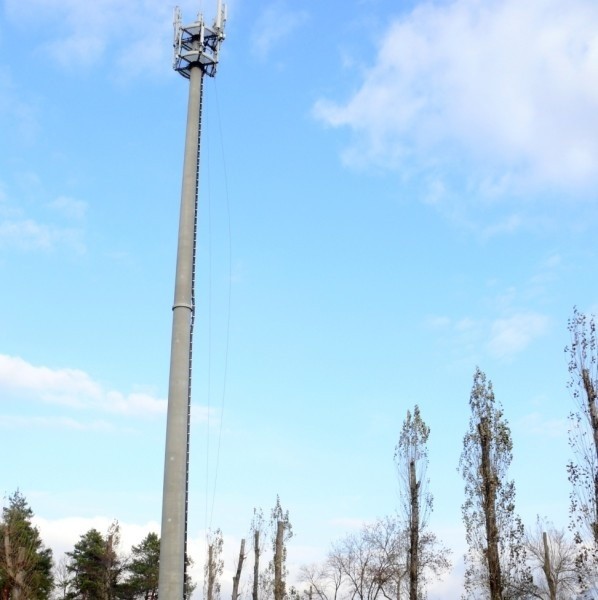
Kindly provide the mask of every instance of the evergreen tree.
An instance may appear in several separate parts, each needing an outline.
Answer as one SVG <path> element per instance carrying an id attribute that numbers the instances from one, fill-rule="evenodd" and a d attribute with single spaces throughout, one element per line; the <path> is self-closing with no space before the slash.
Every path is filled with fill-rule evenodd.
<path id="1" fill-rule="evenodd" d="M 17 490 L 8 500 L 8 505 L 2 509 L 2 519 L 0 523 L 0 597 L 4 600 L 43 600 L 49 598 L 53 587 L 52 562 L 52 551 L 44 547 L 37 528 L 32 525 L 33 512 L 23 495 Z"/>
<path id="2" fill-rule="evenodd" d="M 119 540 L 119 528 L 116 521 L 110 528 L 105 538 L 96 528 L 90 530 L 81 536 L 72 552 L 66 553 L 70 560 L 67 568 L 72 577 L 69 594 L 69 598 L 80 600 L 112 600 L 117 597 L 118 588 L 122 567 L 117 551 Z"/>
<path id="3" fill-rule="evenodd" d="M 136 546 L 132 546 L 130 559 L 127 564 L 126 569 L 128 575 L 123 587 L 123 596 L 130 598 L 148 600 L 157 600 L 158 594 L 159 558 L 160 552 L 160 539 L 156 533 L 151 532 Z"/>

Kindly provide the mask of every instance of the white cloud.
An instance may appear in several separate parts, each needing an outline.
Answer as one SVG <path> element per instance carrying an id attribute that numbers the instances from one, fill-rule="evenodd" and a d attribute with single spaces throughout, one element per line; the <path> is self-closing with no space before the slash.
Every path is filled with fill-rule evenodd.
<path id="1" fill-rule="evenodd" d="M 517 427 L 526 433 L 545 437 L 556 438 L 566 437 L 568 429 L 568 423 L 566 419 L 545 419 L 542 414 L 538 412 L 534 412 L 525 416 L 516 423 Z"/>
<path id="2" fill-rule="evenodd" d="M 82 231 L 75 228 L 64 228 L 40 222 L 30 218 L 17 218 L 0 221 L 0 246 L 13 247 L 28 251 L 38 250 L 47 251 L 53 250 L 60 246 L 65 246 L 79 253 L 85 252 L 85 246 L 82 240 Z"/>
<path id="3" fill-rule="evenodd" d="M 126 415 L 162 415 L 166 409 L 166 400 L 156 398 L 150 394 L 134 392 L 127 394 L 118 391 L 106 389 L 83 371 L 75 369 L 56 369 L 44 366 L 35 366 L 20 358 L 0 354 L 0 389 L 14 392 L 52 404 L 80 408 L 97 409 L 108 412 Z"/>
<path id="4" fill-rule="evenodd" d="M 9 131 L 14 128 L 18 134 L 18 138 L 20 142 L 28 143 L 36 137 L 39 127 L 36 109 L 22 98 L 10 72 L 7 68 L 0 66 L 0 123 L 4 131 Z"/>
<path id="5" fill-rule="evenodd" d="M 290 35 L 299 27 L 306 22 L 308 17 L 306 11 L 296 11 L 288 9 L 280 3 L 276 3 L 265 8 L 257 20 L 252 33 L 252 42 L 253 52 L 258 56 L 262 58 L 268 56 L 274 46 Z"/>
<path id="6" fill-rule="evenodd" d="M 53 550 L 55 560 L 58 561 L 65 552 L 71 551 L 82 535 L 93 528 L 105 535 L 114 520 L 114 517 L 98 516 L 89 518 L 81 517 L 68 517 L 56 519 L 48 519 L 35 515 L 33 519 L 34 524 L 39 530 L 44 543 Z M 148 533 L 154 532 L 160 535 L 160 524 L 155 521 L 139 524 L 119 521 L 120 542 L 119 549 L 120 554 L 125 556 L 129 553 L 131 546 L 139 544 Z M 199 585 L 193 597 L 200 598 L 203 578 L 203 567 L 207 553 L 206 548 L 206 536 L 205 531 L 201 530 L 195 535 L 190 535 L 188 541 L 188 551 L 193 563 L 189 571 L 194 582 Z M 226 568 L 221 579 L 224 595 L 230 595 L 233 572 L 232 568 L 236 563 L 238 556 L 240 540 L 232 536 L 224 536 L 223 555 Z"/>
<path id="7" fill-rule="evenodd" d="M 134 391 L 127 393 L 107 388 L 82 370 L 67 368 L 53 368 L 33 365 L 21 358 L 0 354 L 0 400 L 9 398 L 9 394 L 33 401 L 40 401 L 50 405 L 66 407 L 79 411 L 86 410 L 121 416 L 143 416 L 148 417 L 165 415 L 168 401 L 145 391 Z M 82 421 L 78 414 L 74 416 L 37 417 L 25 416 L 0 416 L 0 426 L 12 425 L 22 427 L 54 428 L 105 431 L 123 430 L 123 427 L 101 419 Z M 193 424 L 208 423 L 210 427 L 219 427 L 220 421 L 218 409 L 193 403 L 191 417 Z"/>
<path id="8" fill-rule="evenodd" d="M 143 73 L 166 72 L 170 67 L 169 53 L 171 47 L 173 6 L 160 0 L 96 0 L 90 3 L 77 0 L 6 0 L 6 14 L 17 27 L 26 25 L 30 34 L 34 29 L 40 44 L 37 48 L 39 54 L 66 68 L 89 67 L 105 61 L 109 54 L 114 56 L 114 65 L 132 75 Z M 195 19 L 197 12 L 197 2 L 185 0 L 179 3 L 189 20 Z"/>
<path id="9" fill-rule="evenodd" d="M 63 429 L 79 431 L 88 431 L 111 432 L 115 430 L 114 426 L 106 421 L 98 420 L 94 420 L 90 422 L 85 422 L 68 417 L 26 416 L 0 415 L 0 428 L 13 429 L 35 428 L 38 429 Z"/>
<path id="10" fill-rule="evenodd" d="M 405 170 L 438 168 L 447 165 L 460 170 L 462 177 L 470 183 L 477 176 L 476 190 L 495 196 L 522 186 L 563 186 L 568 189 L 590 185 L 598 181 L 598 122 L 594 117 L 598 109 L 598 80 L 594 75 L 598 69 L 598 4 L 590 0 L 575 0 L 565 3 L 555 0 L 487 0 L 456 0 L 450 3 L 422 4 L 407 15 L 394 21 L 385 33 L 370 71 L 364 74 L 360 89 L 344 104 L 321 99 L 315 106 L 315 115 L 332 126 L 348 126 L 357 134 L 355 144 L 346 151 L 345 159 L 355 163 L 375 163 Z M 502 224 L 508 230 L 518 226 L 516 220 Z"/>
<path id="11" fill-rule="evenodd" d="M 115 518 L 99 516 L 89 518 L 79 517 L 68 517 L 56 519 L 46 519 L 36 515 L 33 519 L 34 525 L 38 527 L 45 544 L 53 549 L 56 561 L 65 551 L 71 551 L 74 545 L 82 535 L 93 528 L 105 535 Z M 140 542 L 149 532 L 160 532 L 159 524 L 155 522 L 149 522 L 141 525 L 119 522 L 121 541 L 120 548 L 127 553 L 131 546 Z"/>
<path id="12" fill-rule="evenodd" d="M 515 312 L 508 306 L 510 299 L 503 302 L 499 297 L 500 313 L 511 312 L 510 316 L 501 317 L 493 320 L 464 317 L 457 319 L 452 319 L 446 316 L 430 316 L 424 321 L 424 325 L 439 336 L 443 343 L 459 356 L 467 356 L 476 361 L 481 349 L 485 348 L 492 357 L 502 359 L 508 359 L 527 348 L 533 341 L 546 333 L 550 324 L 550 320 L 547 316 L 530 311 L 526 312 Z"/>
<path id="13" fill-rule="evenodd" d="M 87 210 L 87 205 L 85 202 L 66 196 L 59 196 L 49 204 L 50 208 L 71 219 L 76 220 L 81 220 L 85 217 Z"/>
<path id="14" fill-rule="evenodd" d="M 530 312 L 517 314 L 510 317 L 498 319 L 492 323 L 488 348 L 491 354 L 499 358 L 506 358 L 523 350 L 535 339 L 543 335 L 548 330 L 549 320 L 545 315 Z"/>

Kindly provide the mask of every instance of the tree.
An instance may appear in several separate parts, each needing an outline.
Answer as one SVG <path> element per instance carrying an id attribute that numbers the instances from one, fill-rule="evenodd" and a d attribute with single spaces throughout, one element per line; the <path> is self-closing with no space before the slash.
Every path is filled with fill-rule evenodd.
<path id="1" fill-rule="evenodd" d="M 328 557 L 328 572 L 339 573 L 344 581 L 342 585 L 345 598 L 354 598 L 358 600 L 375 600 L 380 597 L 398 598 L 407 572 L 405 531 L 397 519 L 388 517 L 364 525 L 359 532 L 348 535 L 333 545 Z"/>
<path id="2" fill-rule="evenodd" d="M 130 559 L 126 563 L 126 579 L 122 587 L 124 591 L 122 595 L 132 599 L 157 600 L 158 596 L 158 588 L 160 541 L 159 537 L 155 532 L 151 532 L 136 546 L 132 546 Z"/>
<path id="3" fill-rule="evenodd" d="M 273 583 L 273 592 L 274 600 L 283 600 L 286 595 L 286 587 L 285 580 L 287 575 L 286 562 L 287 552 L 286 543 L 291 539 L 293 534 L 288 511 L 283 511 L 278 494 L 277 496 L 276 503 L 271 512 L 270 526 L 272 533 L 272 540 L 273 558 L 270 566 L 270 570 L 274 574 Z"/>
<path id="4" fill-rule="evenodd" d="M 60 559 L 54 566 L 53 572 L 54 582 L 54 598 L 57 600 L 66 600 L 68 596 L 68 591 L 71 578 L 68 569 L 68 563 L 66 555 L 63 555 Z"/>
<path id="5" fill-rule="evenodd" d="M 15 600 L 44 599 L 49 598 L 53 587 L 52 558 L 52 551 L 44 547 L 37 528 L 32 525 L 33 512 L 22 493 L 18 489 L 8 500 L 8 505 L 2 509 L 2 519 L 0 523 L 0 597 L 4 600 Z"/>
<path id="6" fill-rule="evenodd" d="M 128 559 L 122 562 L 120 574 L 116 582 L 116 592 L 121 600 L 158 600 L 159 561 L 160 551 L 160 537 L 154 532 L 150 532 L 137 546 L 133 545 Z M 190 598 L 196 587 L 189 575 L 187 575 L 185 585 L 185 597 Z M 187 556 L 187 568 L 194 563 L 191 558 Z"/>
<path id="7" fill-rule="evenodd" d="M 251 525 L 251 532 L 253 540 L 254 562 L 253 576 L 252 593 L 252 600 L 258 600 L 259 595 L 260 567 L 261 541 L 263 536 L 264 524 L 263 512 L 261 508 L 259 509 L 254 508 L 254 513 Z"/>
<path id="8" fill-rule="evenodd" d="M 527 530 L 525 536 L 525 543 L 534 578 L 538 598 L 545 600 L 562 600 L 576 598 L 578 593 L 578 579 L 576 569 L 576 556 L 575 545 L 572 541 L 568 540 L 564 530 L 558 530 L 549 523 L 545 523 L 538 517 L 535 530 Z"/>
<path id="9" fill-rule="evenodd" d="M 117 553 L 119 541 L 119 525 L 115 521 L 110 527 L 105 538 L 97 529 L 92 529 L 82 535 L 72 551 L 67 553 L 69 559 L 68 570 L 72 576 L 69 598 L 80 600 L 112 600 L 117 597 L 120 576 L 122 571 L 122 565 Z"/>
<path id="10" fill-rule="evenodd" d="M 239 587 L 241 578 L 242 568 L 245 557 L 245 539 L 241 539 L 239 555 L 236 571 L 233 577 L 232 600 L 239 600 Z"/>
<path id="11" fill-rule="evenodd" d="M 418 600 L 420 596 L 420 537 L 427 523 L 429 513 L 432 508 L 432 496 L 428 490 L 428 480 L 426 475 L 428 463 L 427 443 L 430 430 L 421 417 L 419 408 L 416 404 L 413 415 L 408 410 L 395 451 L 394 457 L 400 486 L 401 509 L 407 523 L 407 543 L 408 547 L 407 564 L 409 576 L 409 600 Z"/>
<path id="12" fill-rule="evenodd" d="M 224 564 L 222 559 L 223 539 L 221 530 L 218 529 L 208 537 L 208 556 L 204 568 L 204 598 L 207 600 L 219 600 L 221 587 L 219 579 L 223 572 Z"/>
<path id="13" fill-rule="evenodd" d="M 393 600 L 403 598 L 409 593 L 408 562 L 408 540 L 407 529 L 398 518 L 388 516 L 366 524 L 357 532 L 347 535 L 333 545 L 325 562 L 320 565 L 314 564 L 302 567 L 300 574 L 300 580 L 309 586 L 313 595 L 320 600 L 375 600 L 382 598 Z M 418 599 L 425 597 L 425 582 L 432 576 L 439 576 L 451 566 L 448 557 L 449 551 L 439 546 L 433 533 L 425 532 L 420 538 L 420 587 Z"/>
<path id="14" fill-rule="evenodd" d="M 339 567 L 338 563 L 332 563 L 329 559 L 321 564 L 315 563 L 301 566 L 299 573 L 299 581 L 309 586 L 309 597 L 312 600 L 315 593 L 316 598 L 320 600 L 340 600 L 342 597 L 342 586 L 344 582 L 343 573 Z"/>
<path id="15" fill-rule="evenodd" d="M 578 566 L 584 583 L 589 584 L 587 577 L 595 574 L 598 563 L 598 353 L 595 316 L 588 317 L 574 308 L 573 315 L 568 322 L 568 327 L 571 337 L 571 344 L 565 349 L 569 356 L 568 370 L 570 378 L 568 384 L 577 407 L 570 415 L 569 442 L 576 458 L 567 464 L 568 478 L 572 486 L 570 511 L 571 519 L 570 525 L 579 548 L 578 557 Z"/>
<path id="16" fill-rule="evenodd" d="M 531 587 L 531 575 L 527 572 L 525 564 L 525 548 L 523 542 L 523 526 L 515 511 L 515 483 L 507 479 L 508 469 L 512 460 L 512 446 L 511 432 L 500 405 L 495 399 L 491 382 L 487 380 L 485 374 L 478 368 L 475 373 L 469 404 L 471 413 L 468 431 L 465 435 L 459 467 L 465 483 L 466 500 L 462 506 L 462 510 L 469 550 L 466 556 L 465 589 L 468 597 L 475 597 L 478 590 L 485 592 L 491 600 L 525 597 Z"/>

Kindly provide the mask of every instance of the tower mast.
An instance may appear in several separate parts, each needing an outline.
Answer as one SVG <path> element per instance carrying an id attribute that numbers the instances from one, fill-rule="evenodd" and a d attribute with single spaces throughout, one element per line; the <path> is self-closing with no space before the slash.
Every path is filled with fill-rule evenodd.
<path id="1" fill-rule="evenodd" d="M 182 182 L 172 330 L 165 456 L 159 577 L 159 600 L 183 600 L 186 596 L 186 561 L 189 457 L 189 443 L 192 345 L 194 313 L 194 281 L 201 125 L 204 74 L 215 77 L 220 45 L 224 38 L 225 6 L 218 0 L 217 14 L 212 26 L 207 26 L 201 14 L 190 25 L 182 25 L 180 10 L 176 7 L 174 22 L 174 69 L 189 80 L 188 108 Z"/>

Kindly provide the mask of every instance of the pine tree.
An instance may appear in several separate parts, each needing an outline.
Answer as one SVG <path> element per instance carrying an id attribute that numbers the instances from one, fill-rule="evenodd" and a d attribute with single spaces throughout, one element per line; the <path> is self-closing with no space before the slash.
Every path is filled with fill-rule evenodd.
<path id="1" fill-rule="evenodd" d="M 72 552 L 66 553 L 70 560 L 67 568 L 72 577 L 68 596 L 72 599 L 83 600 L 114 600 L 118 594 L 119 579 L 122 571 L 122 565 L 117 552 L 119 540 L 119 527 L 115 521 L 111 526 L 105 538 L 97 529 L 92 529 L 82 535 Z"/>
<path id="2" fill-rule="evenodd" d="M 158 596 L 158 588 L 160 541 L 159 537 L 155 532 L 151 532 L 136 546 L 132 546 L 130 559 L 126 566 L 127 577 L 123 585 L 124 597 L 129 598 L 148 600 L 157 600 Z"/>
<path id="3" fill-rule="evenodd" d="M 37 528 L 32 525 L 33 512 L 22 493 L 18 489 L 8 500 L 8 505 L 2 509 L 2 519 L 0 523 L 0 597 L 4 600 L 44 600 L 49 598 L 53 588 L 52 561 L 52 551 L 44 547 Z"/>

